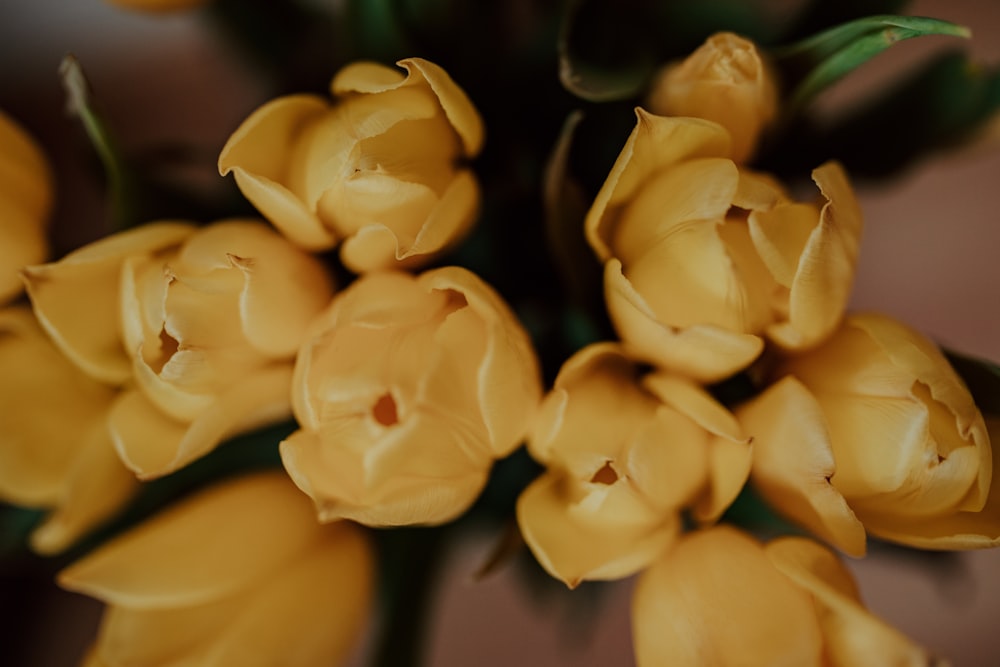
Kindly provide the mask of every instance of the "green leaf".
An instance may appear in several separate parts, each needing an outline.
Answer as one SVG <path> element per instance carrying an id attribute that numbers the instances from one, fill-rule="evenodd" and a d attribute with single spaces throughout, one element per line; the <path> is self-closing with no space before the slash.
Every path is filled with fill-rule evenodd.
<path id="1" fill-rule="evenodd" d="M 646 17 L 649 11 L 642 3 L 630 2 L 611 3 L 605 0 L 571 0 L 564 15 L 557 45 L 559 57 L 559 78 L 564 87 L 578 97 L 595 103 L 627 99 L 638 95 L 645 86 L 658 63 L 650 22 Z"/>
<path id="2" fill-rule="evenodd" d="M 806 72 L 794 86 L 789 105 L 792 112 L 800 110 L 820 93 L 855 69 L 900 41 L 916 37 L 931 35 L 946 35 L 967 38 L 971 34 L 967 28 L 946 21 L 922 17 L 890 16 L 871 16 L 838 26 L 791 45 L 773 50 L 772 54 L 781 68 L 794 79 L 796 70 Z"/>
<path id="3" fill-rule="evenodd" d="M 954 369 L 965 382 L 969 389 L 980 411 L 985 415 L 1000 416 L 1000 365 L 990 361 L 965 355 L 949 350 L 944 350 L 946 356 Z"/>
<path id="4" fill-rule="evenodd" d="M 94 107 L 91 89 L 79 61 L 72 55 L 67 55 L 60 64 L 59 72 L 66 95 L 68 113 L 80 119 L 89 141 L 100 159 L 107 177 L 111 208 L 112 223 L 116 229 L 124 229 L 136 223 L 135 206 L 135 185 L 116 142 L 105 123 Z"/>

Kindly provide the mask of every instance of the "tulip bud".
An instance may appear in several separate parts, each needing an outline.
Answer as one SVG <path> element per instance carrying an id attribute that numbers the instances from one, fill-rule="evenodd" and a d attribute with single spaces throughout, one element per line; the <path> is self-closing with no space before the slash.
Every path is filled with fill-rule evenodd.
<path id="1" fill-rule="evenodd" d="M 683 61 L 665 66 L 656 76 L 647 101 L 648 110 L 658 115 L 698 117 L 720 123 L 729 133 L 732 141 L 728 156 L 739 164 L 751 159 L 762 134 L 777 115 L 778 94 L 774 75 L 753 42 L 727 31 L 715 34 Z"/>

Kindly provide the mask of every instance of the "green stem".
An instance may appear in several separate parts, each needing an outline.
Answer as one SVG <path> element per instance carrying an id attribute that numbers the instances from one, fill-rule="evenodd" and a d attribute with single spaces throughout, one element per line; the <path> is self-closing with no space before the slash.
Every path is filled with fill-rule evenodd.
<path id="1" fill-rule="evenodd" d="M 417 667 L 424 663 L 433 600 L 443 555 L 445 551 L 447 533 L 444 528 L 396 528 L 379 532 L 378 537 L 381 566 L 381 614 L 377 640 L 370 663 L 371 667 Z"/>

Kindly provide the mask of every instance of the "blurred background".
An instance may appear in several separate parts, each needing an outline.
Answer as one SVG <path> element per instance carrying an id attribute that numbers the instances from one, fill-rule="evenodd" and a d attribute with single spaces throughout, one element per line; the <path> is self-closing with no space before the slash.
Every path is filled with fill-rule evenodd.
<path id="1" fill-rule="evenodd" d="M 105 204 L 98 174 L 76 120 L 68 117 L 57 71 L 64 54 L 73 53 L 84 66 L 103 112 L 126 151 L 142 152 L 169 143 L 187 144 L 205 152 L 188 161 L 183 178 L 210 184 L 218 177 L 214 160 L 231 131 L 269 95 L 247 63 L 219 40 L 197 13 L 153 16 L 119 10 L 99 0 L 7 0 L 0 7 L 0 106 L 30 129 L 48 152 L 57 174 L 57 207 L 54 218 L 55 256 L 104 234 Z M 859 187 L 867 224 L 852 308 L 875 309 L 897 316 L 952 349 L 1000 362 L 1000 213 L 1000 123 L 968 145 L 917 163 L 892 181 Z M 431 665 L 447 667 L 631 665 L 632 659 L 628 613 L 630 581 L 601 588 L 600 610 L 588 618 L 569 595 L 540 599 L 507 568 L 479 580 L 474 575 L 493 545 L 474 536 L 451 556 L 435 607 L 430 644 Z M 849 561 L 870 609 L 957 667 L 997 664 L 1000 653 L 1000 550 L 928 557 L 907 550 L 876 547 L 865 560 Z M 89 599 L 57 590 L 49 581 L 57 562 L 0 564 L 0 606 L 4 614 L 0 659 L 3 664 L 60 667 L 76 664 L 95 630 L 101 607 Z M 1000 3 L 975 0 L 923 0 L 912 3 L 908 13 L 932 16 L 971 26 L 974 38 L 965 46 L 982 62 L 1000 64 Z M 820 104 L 831 110 L 850 103 L 860 92 L 884 86 L 898 68 L 912 64 L 955 41 L 931 37 L 900 44 L 825 94 Z"/>

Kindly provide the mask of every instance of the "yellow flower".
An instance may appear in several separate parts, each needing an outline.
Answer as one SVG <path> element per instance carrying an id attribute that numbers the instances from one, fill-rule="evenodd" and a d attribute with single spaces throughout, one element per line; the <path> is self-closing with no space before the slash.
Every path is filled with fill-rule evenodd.
<path id="1" fill-rule="evenodd" d="M 586 218 L 586 237 L 605 266 L 605 288 L 608 311 L 630 354 L 645 361 L 682 372 L 702 381 L 715 381 L 746 367 L 762 352 L 765 335 L 783 348 L 799 349 L 815 345 L 832 332 L 842 317 L 852 283 L 862 225 L 859 208 L 842 168 L 830 162 L 812 172 L 823 197 L 820 203 L 794 203 L 770 177 L 738 167 L 728 157 L 729 135 L 720 125 L 699 119 L 656 117 L 639 109 L 636 126 Z"/>
<path id="2" fill-rule="evenodd" d="M 19 272 L 22 267 L 44 261 L 49 251 L 46 236 L 48 217 L 52 204 L 53 191 L 52 176 L 44 155 L 38 145 L 7 115 L 0 111 L 0 239 L 0 303 L 7 302 L 22 291 L 23 285 Z"/>
<path id="3" fill-rule="evenodd" d="M 109 420 L 115 444 L 125 464 L 142 479 L 166 474 L 207 453 L 226 437 L 290 416 L 290 385 L 294 356 L 309 321 L 326 305 L 332 294 L 332 282 L 320 261 L 295 247 L 264 224 L 230 219 L 201 228 L 174 222 L 155 223 L 112 236 L 75 251 L 58 262 L 26 269 L 28 290 L 39 319 L 67 355 L 93 377 L 115 385 L 132 381 L 113 406 Z"/>
<path id="4" fill-rule="evenodd" d="M 573 588 L 582 580 L 622 578 L 644 567 L 661 554 L 680 531 L 680 509 L 693 506 L 697 519 L 712 521 L 726 509 L 742 487 L 750 471 L 750 451 L 734 417 L 699 386 L 682 378 L 659 372 L 640 377 L 638 369 L 615 344 L 603 343 L 585 347 L 564 364 L 551 392 L 545 397 L 529 438 L 529 452 L 549 469 L 524 491 L 517 502 L 517 518 L 523 537 L 539 562 L 551 574 Z"/>
<path id="5" fill-rule="evenodd" d="M 774 76 L 753 42 L 728 31 L 715 34 L 683 61 L 666 66 L 656 75 L 647 103 L 650 112 L 666 116 L 690 116 L 714 121 L 726 128 L 732 140 L 728 156 L 739 164 L 751 158 L 762 133 L 775 118 L 778 106 L 778 93 Z"/>
<path id="6" fill-rule="evenodd" d="M 1000 496 L 990 493 L 994 464 L 987 428 L 967 389 L 935 345 L 916 332 L 887 317 L 871 314 L 852 316 L 826 344 L 810 353 L 792 358 L 780 368 L 777 382 L 736 413 L 754 443 L 752 482 L 774 507 L 848 554 L 861 555 L 865 550 L 866 531 L 882 538 L 922 548 L 957 549 L 1000 545 Z"/>
<path id="7" fill-rule="evenodd" d="M 370 525 L 433 524 L 451 520 L 470 506 L 485 484 L 492 461 L 508 454 L 522 441 L 541 394 L 537 360 L 525 331 L 499 296 L 469 270 L 447 266 L 416 276 L 394 272 L 378 272 L 362 276 L 346 289 L 315 322 L 297 357 L 293 387 L 293 406 L 301 428 L 280 445 L 283 463 L 297 485 L 314 499 L 320 519 L 350 518 Z"/>
<path id="8" fill-rule="evenodd" d="M 45 522 L 31 534 L 31 544 L 36 551 L 47 554 L 60 551 L 113 514 L 129 499 L 137 484 L 134 478 L 118 459 L 107 429 L 107 414 L 116 393 L 114 389 L 89 378 L 67 360 L 49 340 L 28 308 L 12 307 L 0 311 L 0 392 L 0 499 L 19 505 L 53 509 Z"/>
<path id="9" fill-rule="evenodd" d="M 804 537 L 778 538 L 764 545 L 732 527 L 720 526 L 689 534 L 641 576 L 633 593 L 632 614 L 633 636 L 637 667 L 670 666 L 757 667 L 852 667 L 872 664 L 923 667 L 931 663 L 927 652 L 865 609 L 851 574 L 831 551 Z"/>
<path id="10" fill-rule="evenodd" d="M 297 95 L 278 98 L 258 109 L 237 129 L 221 152 L 218 169 L 225 175 L 232 171 L 243 194 L 292 241 L 310 250 L 325 250 L 343 241 L 340 258 L 354 272 L 420 264 L 459 240 L 472 225 L 478 207 L 479 189 L 475 178 L 465 162 L 479 152 L 483 141 L 483 124 L 473 104 L 443 69 L 425 60 L 414 58 L 398 62 L 408 74 L 378 64 L 361 62 L 344 67 L 330 83 L 334 104 L 314 95 Z"/>
<path id="11" fill-rule="evenodd" d="M 371 548 L 360 528 L 347 523 L 325 526 L 318 524 L 308 503 L 279 470 L 223 482 L 182 501 L 109 542 L 58 574 L 62 587 L 98 598 L 109 605 L 87 663 L 91 667 L 123 667 L 127 665 L 219 665 L 305 667 L 343 664 L 365 623 L 371 598 L 373 568 Z"/>

